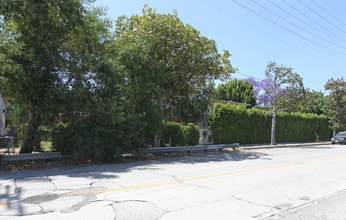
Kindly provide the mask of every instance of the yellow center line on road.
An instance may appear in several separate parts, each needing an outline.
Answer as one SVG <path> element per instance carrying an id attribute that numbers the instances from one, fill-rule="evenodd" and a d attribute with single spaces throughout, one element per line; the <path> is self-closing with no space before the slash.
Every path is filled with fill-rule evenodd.
<path id="1" fill-rule="evenodd" d="M 250 173 L 269 170 L 282 168 L 289 167 L 317 162 L 326 161 L 331 161 L 341 159 L 346 159 L 346 155 L 339 155 L 337 156 L 315 159 L 308 160 L 297 162 L 286 163 L 274 165 L 259 167 L 237 170 L 223 172 L 205 175 L 199 176 L 187 177 L 185 178 L 168 180 L 164 181 L 152 182 L 127 186 L 108 189 L 93 189 L 80 191 L 76 191 L 68 193 L 68 195 L 85 195 L 90 194 L 94 195 L 104 193 L 124 192 L 125 191 L 137 190 L 156 187 L 168 185 L 175 184 L 188 181 L 193 181 L 213 178 L 215 177 L 219 177 L 238 174 Z"/>
<path id="2" fill-rule="evenodd" d="M 0 202 L 0 207 L 3 206 L 8 206 L 10 204 L 6 201 L 2 202 L 1 200 Z"/>

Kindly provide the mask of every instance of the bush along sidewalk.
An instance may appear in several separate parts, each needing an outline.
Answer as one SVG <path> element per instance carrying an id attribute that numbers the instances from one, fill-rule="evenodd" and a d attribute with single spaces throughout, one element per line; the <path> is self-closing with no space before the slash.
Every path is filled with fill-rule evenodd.
<path id="1" fill-rule="evenodd" d="M 163 146 L 183 146 L 190 145 L 188 146 L 198 145 L 199 143 L 199 135 L 200 137 L 199 127 L 191 123 L 184 125 L 180 123 L 175 122 L 165 121 L 163 125 L 163 127 L 161 137 L 161 141 Z"/>

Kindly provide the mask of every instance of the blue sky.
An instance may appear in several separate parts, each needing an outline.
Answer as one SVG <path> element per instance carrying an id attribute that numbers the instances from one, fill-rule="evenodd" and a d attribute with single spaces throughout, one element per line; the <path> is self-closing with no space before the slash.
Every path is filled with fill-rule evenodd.
<path id="1" fill-rule="evenodd" d="M 239 70 L 231 77 L 240 79 L 254 77 L 259 80 L 263 79 L 267 63 L 273 61 L 280 65 L 291 68 L 303 78 L 304 86 L 312 90 L 324 92 L 324 86 L 328 79 L 345 77 L 346 67 L 346 1 L 341 0 L 209 0 L 97 0 L 93 5 L 107 7 L 107 17 L 115 20 L 119 16 L 126 15 L 141 14 L 143 6 L 147 4 L 158 13 L 171 13 L 176 9 L 180 18 L 185 24 L 189 24 L 200 31 L 201 35 L 216 41 L 219 51 L 228 50 L 233 54 L 230 60 L 232 65 Z"/>

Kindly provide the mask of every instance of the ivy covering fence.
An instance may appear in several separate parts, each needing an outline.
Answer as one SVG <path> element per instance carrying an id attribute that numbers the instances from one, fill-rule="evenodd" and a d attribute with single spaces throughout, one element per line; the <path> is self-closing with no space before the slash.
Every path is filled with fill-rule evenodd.
<path id="1" fill-rule="evenodd" d="M 242 105 L 222 104 L 214 104 L 214 108 L 209 112 L 209 127 L 213 134 L 212 138 L 215 144 L 239 143 L 243 144 L 270 143 L 271 132 L 272 111 L 254 108 L 248 109 Z M 313 114 L 293 113 L 279 112 L 277 116 L 276 135 L 277 142 L 306 142 L 320 140 L 326 140 L 330 137 L 331 133 L 328 122 L 328 117 L 321 115 Z"/>

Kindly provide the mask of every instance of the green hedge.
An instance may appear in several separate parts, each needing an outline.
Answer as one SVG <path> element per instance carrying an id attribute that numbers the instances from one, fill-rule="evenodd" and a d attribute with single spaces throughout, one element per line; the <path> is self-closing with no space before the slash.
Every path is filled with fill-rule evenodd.
<path id="1" fill-rule="evenodd" d="M 199 127 L 191 123 L 184 125 L 179 123 L 167 121 L 165 122 L 164 122 L 161 136 L 161 140 L 163 144 L 163 145 L 168 146 L 169 144 L 169 140 L 171 140 L 171 146 L 197 145 L 199 142 Z"/>
<path id="2" fill-rule="evenodd" d="M 52 144 L 54 149 L 68 155 L 72 155 L 81 159 L 94 159 L 105 162 L 111 162 L 121 158 L 121 154 L 132 152 L 136 145 L 136 141 L 138 137 L 138 132 L 134 131 L 131 126 L 126 127 L 127 123 L 123 125 L 123 129 L 119 129 L 119 125 L 101 125 L 95 126 L 95 123 L 87 120 L 79 120 L 81 121 L 66 123 L 58 123 L 55 127 L 52 133 Z"/>
<path id="3" fill-rule="evenodd" d="M 199 127 L 193 124 L 194 123 L 190 123 L 185 126 L 183 126 L 183 132 L 185 140 L 185 144 L 190 146 L 197 145 L 199 144 L 200 132 Z"/>
<path id="4" fill-rule="evenodd" d="M 226 104 L 216 104 L 209 114 L 209 127 L 213 134 L 213 139 L 214 143 L 241 143 L 245 144 L 266 143 L 270 142 L 271 123 L 272 117 L 272 112 L 255 108 L 249 109 L 239 105 Z M 313 114 L 291 113 L 280 112 L 277 116 L 276 135 L 277 142 L 300 142 L 320 140 L 327 140 L 330 135 L 330 130 L 328 126 L 328 120 L 326 116 Z"/>
<path id="5" fill-rule="evenodd" d="M 83 159 L 94 159 L 105 162 L 111 162 L 121 158 L 121 155 L 125 153 L 130 153 L 137 148 L 142 146 L 140 139 L 141 138 L 140 125 L 136 126 L 138 124 L 130 124 L 130 121 L 117 124 L 109 124 L 94 120 L 88 118 L 88 119 L 82 119 L 67 123 L 59 122 L 52 131 L 52 143 L 54 149 L 63 153 L 63 154 L 70 155 Z M 171 146 L 197 145 L 199 141 L 199 128 L 193 124 L 184 125 L 173 122 L 164 122 L 161 131 L 161 139 L 163 144 L 168 145 L 170 136 L 171 137 Z"/>
<path id="6" fill-rule="evenodd" d="M 276 136 L 277 140 L 281 142 L 287 142 L 291 141 L 300 142 L 320 140 L 325 140 L 329 138 L 331 130 L 330 130 L 327 117 L 319 115 L 313 114 L 291 113 L 280 112 L 277 119 Z"/>

